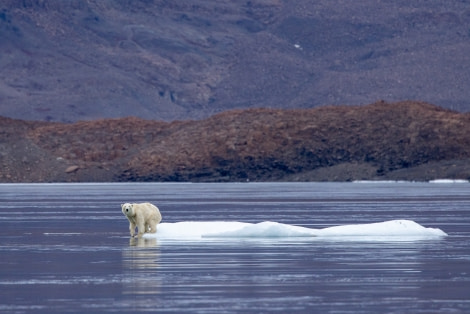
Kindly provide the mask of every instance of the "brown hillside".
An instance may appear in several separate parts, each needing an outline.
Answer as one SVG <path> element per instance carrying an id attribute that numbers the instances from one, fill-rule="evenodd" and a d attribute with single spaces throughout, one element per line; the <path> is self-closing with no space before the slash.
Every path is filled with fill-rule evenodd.
<path id="1" fill-rule="evenodd" d="M 451 111 L 425 103 L 415 102 L 385 103 L 380 102 L 365 106 L 333 106 L 304 110 L 251 109 L 225 112 L 200 121 L 166 122 L 144 120 L 136 118 L 113 119 L 74 123 L 74 124 L 26 122 L 2 118 L 0 127 L 3 170 L 0 177 L 2 182 L 85 181 L 215 181 L 312 180 L 397 179 L 425 180 L 443 177 L 470 178 L 467 162 L 470 158 L 470 115 Z"/>

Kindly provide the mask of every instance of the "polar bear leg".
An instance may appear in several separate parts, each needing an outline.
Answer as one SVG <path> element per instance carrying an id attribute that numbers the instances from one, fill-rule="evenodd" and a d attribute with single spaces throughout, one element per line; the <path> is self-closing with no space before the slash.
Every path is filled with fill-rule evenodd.
<path id="1" fill-rule="evenodd" d="M 135 229 L 136 225 L 132 222 L 130 222 L 129 228 L 131 237 L 134 237 L 135 233 Z"/>
<path id="2" fill-rule="evenodd" d="M 157 226 L 156 220 L 152 219 L 151 220 L 150 219 L 146 225 L 146 232 L 151 233 L 156 233 L 157 229 L 156 231 L 156 224 Z"/>
<path id="3" fill-rule="evenodd" d="M 146 231 L 146 226 L 144 220 L 142 218 L 138 218 L 136 222 L 137 223 L 138 233 L 138 238 L 141 238 L 142 236 Z"/>

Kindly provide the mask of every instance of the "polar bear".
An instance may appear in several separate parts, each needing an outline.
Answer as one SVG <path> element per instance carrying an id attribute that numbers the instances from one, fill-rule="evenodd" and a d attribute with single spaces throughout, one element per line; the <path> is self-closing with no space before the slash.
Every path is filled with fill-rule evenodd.
<path id="1" fill-rule="evenodd" d="M 138 227 L 138 237 L 141 238 L 144 233 L 156 233 L 157 224 L 163 219 L 158 208 L 152 204 L 148 203 L 124 203 L 126 204 L 121 204 L 121 208 L 124 215 L 126 216 L 130 223 L 129 228 L 131 237 L 134 237 L 135 233 L 135 228 Z"/>

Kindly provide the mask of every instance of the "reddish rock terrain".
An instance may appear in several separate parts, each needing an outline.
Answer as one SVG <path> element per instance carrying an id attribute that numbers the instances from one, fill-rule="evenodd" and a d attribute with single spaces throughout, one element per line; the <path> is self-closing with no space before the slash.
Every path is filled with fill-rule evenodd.
<path id="1" fill-rule="evenodd" d="M 460 113 L 425 103 L 415 102 L 379 103 L 363 106 L 329 106 L 303 110 L 253 109 L 229 111 L 212 116 L 207 119 L 169 122 L 145 120 L 137 118 L 108 119 L 67 124 L 50 122 L 34 122 L 0 118 L 0 182 L 127 181 L 261 181 L 294 180 L 341 181 L 366 179 L 427 180 L 439 178 L 451 178 L 470 179 L 470 114 Z"/>

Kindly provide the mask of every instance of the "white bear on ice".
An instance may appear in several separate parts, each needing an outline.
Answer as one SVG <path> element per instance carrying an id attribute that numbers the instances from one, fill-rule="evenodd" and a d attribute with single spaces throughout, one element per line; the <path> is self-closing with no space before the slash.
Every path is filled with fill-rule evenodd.
<path id="1" fill-rule="evenodd" d="M 129 228 L 131 237 L 134 237 L 135 233 L 135 228 L 138 227 L 138 237 L 141 238 L 144 233 L 156 233 L 157 224 L 163 219 L 158 208 L 152 204 L 148 203 L 126 203 L 121 205 L 122 211 L 125 216 L 126 216 L 130 223 Z"/>

